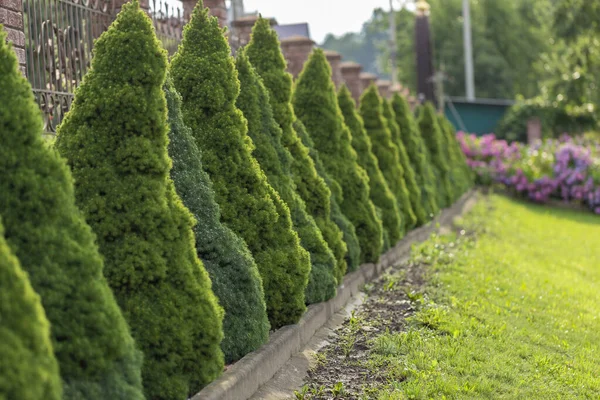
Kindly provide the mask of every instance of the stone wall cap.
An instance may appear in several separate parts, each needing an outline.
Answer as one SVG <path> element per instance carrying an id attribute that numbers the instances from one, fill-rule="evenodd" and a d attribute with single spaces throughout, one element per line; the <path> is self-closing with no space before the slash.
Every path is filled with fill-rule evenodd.
<path id="1" fill-rule="evenodd" d="M 392 85 L 391 81 L 387 80 L 378 80 L 376 83 L 377 86 L 380 87 L 390 87 Z"/>
<path id="2" fill-rule="evenodd" d="M 376 74 L 368 72 L 364 72 L 360 74 L 360 78 L 363 79 L 370 79 L 377 80 L 378 78 L 378 76 Z"/>
<path id="3" fill-rule="evenodd" d="M 259 15 L 247 15 L 236 19 L 231 22 L 231 23 L 233 27 L 238 27 L 253 26 L 260 17 Z M 277 21 L 273 18 L 265 18 L 265 19 L 269 20 L 271 26 L 277 25 Z"/>
<path id="4" fill-rule="evenodd" d="M 342 55 L 338 52 L 333 50 L 325 50 L 327 49 L 323 50 L 323 51 L 327 59 L 336 59 L 340 60 L 342 59 Z"/>
<path id="5" fill-rule="evenodd" d="M 362 65 L 358 63 L 351 61 L 345 61 L 340 64 L 340 68 L 343 70 L 362 70 Z"/>
<path id="6" fill-rule="evenodd" d="M 280 43 L 285 45 L 286 44 L 309 44 L 314 45 L 315 43 L 313 40 L 307 37 L 298 35 L 294 35 L 280 40 Z"/>

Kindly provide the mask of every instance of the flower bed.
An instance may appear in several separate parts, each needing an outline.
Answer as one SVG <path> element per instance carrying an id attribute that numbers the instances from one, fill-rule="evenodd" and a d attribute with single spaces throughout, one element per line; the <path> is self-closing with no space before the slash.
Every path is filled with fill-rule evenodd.
<path id="1" fill-rule="evenodd" d="M 475 173 L 477 183 L 481 185 L 502 185 L 514 193 L 539 203 L 545 203 L 553 199 L 560 199 L 566 202 L 585 205 L 597 214 L 600 214 L 600 143 L 584 137 L 572 137 L 565 135 L 558 139 L 549 139 L 530 146 L 517 143 L 508 143 L 504 140 L 499 140 L 492 134 L 478 137 L 460 132 L 456 135 L 467 158 L 468 164 Z"/>

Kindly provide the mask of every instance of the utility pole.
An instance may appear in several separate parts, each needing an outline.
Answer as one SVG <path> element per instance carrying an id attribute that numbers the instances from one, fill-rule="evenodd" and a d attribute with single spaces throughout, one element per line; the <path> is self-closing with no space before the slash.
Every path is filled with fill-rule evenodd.
<path id="1" fill-rule="evenodd" d="M 390 12 L 390 46 L 391 70 L 391 74 L 392 88 L 397 82 L 397 45 L 396 22 L 396 18 L 393 5 L 393 0 L 389 0 Z"/>
<path id="2" fill-rule="evenodd" d="M 465 65 L 465 71 L 466 93 L 467 100 L 471 102 L 476 100 L 475 99 L 474 68 L 473 63 L 472 40 L 470 6 L 470 0 L 463 0 L 463 29 L 464 43 Z"/>

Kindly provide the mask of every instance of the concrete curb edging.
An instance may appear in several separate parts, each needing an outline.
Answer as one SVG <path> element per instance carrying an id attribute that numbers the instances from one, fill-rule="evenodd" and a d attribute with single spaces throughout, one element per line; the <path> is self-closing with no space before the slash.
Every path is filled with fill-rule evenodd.
<path id="1" fill-rule="evenodd" d="M 220 377 L 190 399 L 193 400 L 247 400 L 264 384 L 268 382 L 287 361 L 295 354 L 303 349 L 313 336 L 330 318 L 347 304 L 351 298 L 357 295 L 365 284 L 380 276 L 386 269 L 396 264 L 409 254 L 413 244 L 427 239 L 435 230 L 437 225 L 447 225 L 455 217 L 462 214 L 465 206 L 469 200 L 474 198 L 477 192 L 473 190 L 464 195 L 451 207 L 446 209 L 432 222 L 409 232 L 396 246 L 382 255 L 378 264 L 364 264 L 357 270 L 347 275 L 334 298 L 326 302 L 309 306 L 306 313 L 297 324 L 286 326 L 272 333 L 267 344 L 254 352 L 248 354 L 236 363 Z"/>

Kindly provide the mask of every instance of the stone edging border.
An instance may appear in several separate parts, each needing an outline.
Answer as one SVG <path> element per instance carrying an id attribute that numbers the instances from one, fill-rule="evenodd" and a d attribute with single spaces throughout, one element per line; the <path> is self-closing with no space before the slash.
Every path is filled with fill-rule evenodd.
<path id="1" fill-rule="evenodd" d="M 446 225 L 452 222 L 453 218 L 462 214 L 466 203 L 477 195 L 477 190 L 472 190 L 460 198 L 454 205 L 446 209 L 432 222 L 409 232 L 396 246 L 382 255 L 378 264 L 363 264 L 358 270 L 351 273 L 346 276 L 335 297 L 327 302 L 311 305 L 298 324 L 286 326 L 272 333 L 268 342 L 259 349 L 247 355 L 233 365 L 220 377 L 190 399 L 193 400 L 247 400 L 264 384 L 268 382 L 285 363 L 295 354 L 303 349 L 313 336 L 330 318 L 347 304 L 352 297 L 358 294 L 364 285 L 378 277 L 388 268 L 396 264 L 405 256 L 409 255 L 411 248 L 413 244 L 427 239 L 434 231 L 438 225 Z"/>

